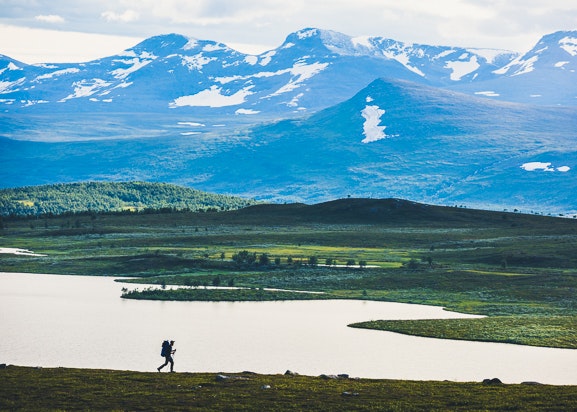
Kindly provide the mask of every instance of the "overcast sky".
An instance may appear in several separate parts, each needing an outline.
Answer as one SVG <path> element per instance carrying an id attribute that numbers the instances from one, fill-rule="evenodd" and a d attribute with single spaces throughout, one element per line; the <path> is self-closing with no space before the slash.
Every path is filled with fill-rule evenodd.
<path id="1" fill-rule="evenodd" d="M 335 30 L 351 36 L 369 35 L 390 38 L 408 43 L 454 46 L 495 48 L 526 52 L 544 35 L 561 30 L 577 30 L 577 0 L 307 0 L 0 0 L 0 53 L 27 63 L 50 62 L 79 62 L 115 54 L 152 35 L 177 33 L 199 39 L 219 41 L 243 52 L 255 54 L 278 47 L 290 33 L 308 27 Z"/>

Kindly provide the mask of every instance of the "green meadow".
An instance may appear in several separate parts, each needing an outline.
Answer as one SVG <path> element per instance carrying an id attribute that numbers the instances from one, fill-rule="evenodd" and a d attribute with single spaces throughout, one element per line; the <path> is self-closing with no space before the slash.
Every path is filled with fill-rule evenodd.
<path id="1" fill-rule="evenodd" d="M 259 205 L 227 212 L 206 211 L 200 212 L 166 210 L 146 213 L 85 213 L 3 218 L 0 239 L 2 247 L 27 249 L 44 256 L 1 255 L 0 271 L 69 274 L 118 277 L 120 281 L 144 284 L 137 292 L 125 291 L 123 298 L 173 300 L 214 300 L 362 299 L 437 305 L 454 311 L 487 316 L 481 319 L 408 321 L 368 321 L 350 326 L 387 330 L 415 335 L 566 348 L 577 348 L 575 291 L 577 287 L 577 219 L 424 205 L 399 200 L 345 199 L 316 205 Z M 239 289 L 204 289 L 197 286 L 233 286 Z M 166 285 L 183 286 L 174 291 Z"/>
<path id="2" fill-rule="evenodd" d="M 92 410 L 203 411 L 454 411 L 557 411 L 574 410 L 577 403 L 577 387 L 528 384 L 505 385 L 497 384 L 418 381 L 379 380 L 281 375 L 259 375 L 246 372 L 220 375 L 205 373 L 143 373 L 139 372 L 58 368 L 28 368 L 10 366 L 0 370 L 0 410 L 45 411 Z"/>

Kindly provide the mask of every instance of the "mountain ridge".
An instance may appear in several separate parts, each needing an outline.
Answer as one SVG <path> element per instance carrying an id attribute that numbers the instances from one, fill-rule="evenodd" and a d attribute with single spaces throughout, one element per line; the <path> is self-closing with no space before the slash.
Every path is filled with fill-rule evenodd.
<path id="1" fill-rule="evenodd" d="M 536 93 L 509 93 L 507 84 L 514 76 L 508 75 L 509 68 L 532 59 L 511 51 L 411 44 L 381 37 L 353 37 L 334 31 L 309 28 L 289 34 L 280 47 L 257 55 L 250 55 L 238 52 L 219 42 L 197 39 L 176 34 L 153 36 L 119 54 L 83 63 L 22 65 L 10 58 L 0 59 L 0 107 L 10 112 L 30 111 L 95 110 L 108 112 L 119 111 L 128 105 L 131 109 L 162 111 L 176 110 L 187 113 L 249 114 L 295 116 L 301 113 L 311 113 L 346 99 L 378 77 L 393 77 L 439 87 L 448 88 L 493 99 L 540 104 L 555 104 L 555 97 L 547 87 L 547 81 L 532 74 L 531 83 L 523 82 L 522 90 L 536 83 Z M 551 55 L 547 61 L 547 71 L 554 70 L 568 78 L 564 82 L 575 94 L 569 97 L 557 90 L 562 95 L 557 104 L 577 105 L 573 68 L 577 63 L 574 47 L 577 31 L 566 31 L 544 36 L 536 47 L 546 47 L 557 59 L 551 68 Z M 525 74 L 517 71 L 513 89 L 518 89 Z M 548 95 L 538 88 L 547 89 Z"/>
<path id="2" fill-rule="evenodd" d="M 411 45 L 389 39 L 373 37 L 354 38 L 338 32 L 311 28 L 290 34 L 281 47 L 254 57 L 235 51 L 220 43 L 189 38 L 176 34 L 152 37 L 118 55 L 81 64 L 19 66 L 9 58 L 0 63 L 0 183 L 8 187 L 95 180 L 120 181 L 131 180 L 174 183 L 210 192 L 231 194 L 272 202 L 316 202 L 345 197 L 396 197 L 433 204 L 458 205 L 499 210 L 505 208 L 570 214 L 577 211 L 577 205 L 571 194 L 577 185 L 574 177 L 577 161 L 575 145 L 577 84 L 573 68 L 577 63 L 577 31 L 558 32 L 544 37 L 531 51 L 522 55 L 438 46 Z"/>

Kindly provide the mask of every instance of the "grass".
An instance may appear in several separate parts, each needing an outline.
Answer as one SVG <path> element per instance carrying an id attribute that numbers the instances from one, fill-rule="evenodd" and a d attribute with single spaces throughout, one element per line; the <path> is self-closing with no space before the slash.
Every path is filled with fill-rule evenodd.
<path id="1" fill-rule="evenodd" d="M 247 372 L 224 374 L 228 379 L 216 380 L 217 375 L 205 373 L 145 373 L 125 371 L 69 369 L 65 368 L 45 369 L 10 366 L 0 370 L 0 410 L 54 411 L 71 410 L 231 411 L 406 411 L 536 411 L 573 410 L 577 404 L 577 387 L 521 384 L 515 385 L 418 381 L 379 380 L 279 375 L 258 375 Z"/>
<path id="2" fill-rule="evenodd" d="M 577 349 L 577 337 L 575 331 L 577 327 L 577 316 L 537 317 L 501 316 L 476 319 L 411 320 L 407 321 L 385 320 L 362 322 L 349 325 L 353 327 L 391 331 L 410 335 L 448 339 L 508 343 L 535 346 L 552 346 L 560 348 Z"/>
<path id="3" fill-rule="evenodd" d="M 395 200 L 347 199 L 318 205 L 262 205 L 236 211 L 216 213 L 96 214 L 3 219 L 0 231 L 0 245 L 32 250 L 47 257 L 1 256 L 0 271 L 74 274 L 131 277 L 130 281 L 163 285 L 231 285 L 245 287 L 247 291 L 162 290 L 127 296 L 132 298 L 226 300 L 269 300 L 305 298 L 302 294 L 263 291 L 263 288 L 317 291 L 326 294 L 305 297 L 363 299 L 437 305 L 459 312 L 486 315 L 489 319 L 447 326 L 441 321 L 403 323 L 403 333 L 449 336 L 447 329 L 454 331 L 451 338 L 482 339 L 554 347 L 574 347 L 577 337 L 575 331 L 577 276 L 577 220 L 509 213 L 426 206 Z M 230 257 L 242 250 L 270 256 L 270 264 L 236 265 Z M 342 267 L 306 266 L 309 257 L 315 257 L 321 265 L 330 258 Z M 345 265 L 349 260 L 367 263 L 366 269 Z M 373 327 L 402 329 L 400 325 L 384 322 Z M 475 329 L 482 327 L 484 336 L 475 336 Z"/>

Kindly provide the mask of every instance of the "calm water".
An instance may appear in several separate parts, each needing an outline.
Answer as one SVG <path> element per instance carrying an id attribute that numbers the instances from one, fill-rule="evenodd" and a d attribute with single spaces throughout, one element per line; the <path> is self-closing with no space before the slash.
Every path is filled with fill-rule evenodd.
<path id="1" fill-rule="evenodd" d="M 170 338 L 176 341 L 175 370 L 181 372 L 207 371 L 232 373 L 248 370 L 261 373 L 283 373 L 288 369 L 306 375 L 347 373 L 356 377 L 431 380 L 476 381 L 496 377 L 509 384 L 529 381 L 556 384 L 577 384 L 577 350 L 535 348 L 503 344 L 464 342 L 413 337 L 391 333 L 347 328 L 350 322 L 378 319 L 450 318 L 463 316 L 434 307 L 379 302 L 339 301 L 209 303 L 201 302 L 157 302 L 122 300 L 120 296 L 123 285 L 110 278 L 0 273 L 0 362 L 24 366 L 65 367 L 152 371 L 161 364 L 160 347 L 162 340 Z"/>

